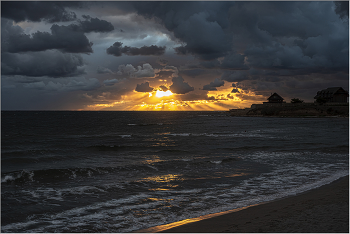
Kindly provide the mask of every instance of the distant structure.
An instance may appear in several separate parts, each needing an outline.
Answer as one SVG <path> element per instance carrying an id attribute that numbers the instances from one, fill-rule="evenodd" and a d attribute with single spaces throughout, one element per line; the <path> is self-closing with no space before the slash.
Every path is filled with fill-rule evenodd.
<path id="1" fill-rule="evenodd" d="M 340 87 L 332 87 L 324 90 L 319 91 L 315 97 L 316 101 L 313 103 L 306 103 L 302 101 L 298 102 L 293 102 L 293 98 L 292 100 L 291 103 L 286 103 L 282 97 L 276 93 L 274 93 L 268 98 L 268 102 L 264 102 L 261 104 L 252 104 L 250 108 L 240 109 L 230 109 L 230 116 L 253 116 L 262 117 L 266 116 L 285 117 L 327 117 L 332 116 L 345 117 L 349 117 L 349 103 L 346 101 L 349 96 L 347 91 Z M 295 99 L 299 100 L 301 99 L 294 98 Z"/>
<path id="2" fill-rule="evenodd" d="M 342 103 L 346 103 L 347 101 L 347 97 L 349 97 L 349 95 L 347 91 L 340 87 L 331 87 L 317 92 L 317 94 L 314 98 L 314 99 L 319 100 L 321 99 L 322 100 L 325 102 L 331 102 Z"/>
<path id="3" fill-rule="evenodd" d="M 282 100 L 284 100 L 281 96 L 276 93 L 273 93 L 267 100 L 269 101 L 267 102 L 262 102 L 265 103 L 286 103 Z"/>

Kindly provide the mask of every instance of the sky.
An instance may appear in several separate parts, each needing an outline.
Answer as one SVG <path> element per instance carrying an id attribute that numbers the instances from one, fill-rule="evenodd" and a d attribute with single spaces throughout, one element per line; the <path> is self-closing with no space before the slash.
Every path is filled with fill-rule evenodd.
<path id="1" fill-rule="evenodd" d="M 315 1 L 281 1 L 236 1 L 140 1 L 100 1 L 96 2 L 90 1 L 35 2 L 1 1 L 1 110 L 118 110 L 122 111 L 147 110 L 225 111 L 234 108 L 246 108 L 255 103 L 263 103 L 272 93 L 277 92 L 288 103 L 293 97 L 312 103 L 317 91 L 331 87 L 342 87 L 349 91 L 349 2 Z"/>

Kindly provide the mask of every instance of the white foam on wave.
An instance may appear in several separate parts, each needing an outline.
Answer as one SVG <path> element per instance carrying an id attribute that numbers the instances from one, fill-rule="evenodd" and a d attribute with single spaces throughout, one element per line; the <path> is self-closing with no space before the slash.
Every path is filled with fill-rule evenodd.
<path id="1" fill-rule="evenodd" d="M 29 222 L 24 222 L 12 223 L 7 225 L 1 226 L 1 232 L 14 232 L 11 230 L 18 230 L 25 229 L 31 225 L 33 225 L 37 223 L 36 221 L 27 221 Z"/>
<path id="2" fill-rule="evenodd" d="M 27 178 L 31 181 L 33 181 L 34 173 L 33 171 L 22 170 L 22 171 L 10 174 L 11 175 L 6 175 L 5 177 L 1 178 L 1 183 L 5 183 L 13 181 L 17 179 L 23 178 Z"/>
<path id="3" fill-rule="evenodd" d="M 190 133 L 171 133 L 167 134 L 164 135 L 168 135 L 173 136 L 178 136 L 187 137 L 193 135 Z"/>
<path id="4" fill-rule="evenodd" d="M 146 164 L 146 166 L 157 171 L 158 171 L 158 168 L 154 166 L 152 166 L 148 164 Z"/>
<path id="5" fill-rule="evenodd" d="M 125 138 L 131 138 L 133 136 L 131 135 L 119 135 L 120 137 Z"/>
<path id="6" fill-rule="evenodd" d="M 6 175 L 3 179 L 2 177 L 1 183 L 4 183 L 15 180 L 16 178 L 15 177 L 10 175 Z"/>
<path id="7" fill-rule="evenodd" d="M 150 197 L 150 194 L 138 194 L 126 198 L 114 199 L 104 202 L 97 203 L 82 207 L 78 207 L 55 214 L 45 215 L 41 217 L 33 216 L 28 217 L 28 219 L 34 219 L 25 222 L 15 223 L 2 226 L 2 232 L 13 232 L 22 228 L 29 232 L 46 232 L 54 230 L 60 232 L 65 232 L 68 226 L 72 228 L 81 226 L 101 223 L 101 221 L 108 221 L 103 225 L 113 228 L 117 228 L 117 226 L 124 226 L 119 224 L 113 225 L 117 221 L 122 222 L 129 218 L 135 219 L 130 211 L 131 210 L 142 210 L 153 209 L 158 206 L 161 201 L 156 201 L 140 202 Z M 45 223 L 45 225 L 31 229 L 30 226 L 39 223 Z M 128 222 L 127 226 L 133 224 Z M 148 219 L 148 216 L 142 219 Z"/>

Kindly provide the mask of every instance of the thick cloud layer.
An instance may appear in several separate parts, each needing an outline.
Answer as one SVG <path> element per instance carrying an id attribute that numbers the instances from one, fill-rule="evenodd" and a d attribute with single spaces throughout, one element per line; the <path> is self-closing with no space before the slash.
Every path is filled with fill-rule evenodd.
<path id="1" fill-rule="evenodd" d="M 85 65 L 81 56 L 79 55 L 64 53 L 58 51 L 52 50 L 53 51 L 39 52 L 34 52 L 23 54 L 1 53 L 1 75 L 22 75 L 32 77 L 44 76 L 55 77 L 63 77 L 80 75 L 85 73 L 84 66 Z"/>
<path id="2" fill-rule="evenodd" d="M 112 80 L 107 80 L 103 81 L 104 85 L 108 86 L 112 86 L 117 83 L 119 83 L 119 80 L 115 79 L 110 79 Z"/>
<path id="3" fill-rule="evenodd" d="M 227 9 L 235 3 L 231 2 L 148 2 L 138 3 L 133 4 L 138 13 L 150 18 L 155 17 L 159 18 L 164 26 L 170 31 L 173 32 L 175 37 L 187 44 L 179 47 L 175 50 L 180 54 L 192 54 L 199 57 L 201 59 L 208 60 L 220 57 L 226 54 L 230 44 L 230 35 L 225 32 L 228 26 L 228 21 L 227 19 L 228 13 Z"/>
<path id="4" fill-rule="evenodd" d="M 113 45 L 106 49 L 108 55 L 109 54 L 116 56 L 122 56 L 123 54 L 132 56 L 137 55 L 153 55 L 158 56 L 163 55 L 165 51 L 165 47 L 159 47 L 155 45 L 147 46 L 143 46 L 140 48 L 126 46 L 122 46 L 123 43 L 119 42 L 115 42 Z"/>
<path id="5" fill-rule="evenodd" d="M 67 26 L 61 25 L 53 24 L 51 28 L 51 33 L 37 31 L 31 35 L 24 34 L 24 31 L 18 26 L 13 26 L 12 21 L 4 19 L 2 21 L 2 51 L 14 53 L 33 51 L 43 51 L 53 49 L 57 49 L 64 52 L 75 53 L 93 53 L 92 47 L 93 43 L 89 41 L 84 33 L 93 32 L 108 32 L 114 30 L 114 27 L 109 22 L 86 16 L 85 15 L 86 21 L 80 21 L 80 24 L 71 24 Z"/>
<path id="6" fill-rule="evenodd" d="M 80 27 L 74 24 L 66 26 L 60 26 L 56 24 L 52 25 L 51 29 L 51 33 L 39 31 L 31 35 L 24 34 L 23 29 L 17 26 L 12 26 L 12 21 L 2 20 L 3 33 L 1 38 L 2 44 L 2 51 L 14 53 L 34 51 L 43 51 L 47 50 L 56 49 L 60 50 L 64 52 L 75 53 L 92 53 L 92 44 L 80 29 Z"/>
<path id="7" fill-rule="evenodd" d="M 71 78 L 64 81 L 51 81 L 51 80 L 47 82 L 42 81 L 24 84 L 23 87 L 31 89 L 43 90 L 48 91 L 60 91 L 58 92 L 66 91 L 64 92 L 71 91 L 89 91 L 94 90 L 100 87 L 101 86 L 99 81 L 95 78 L 91 78 L 87 79 L 84 77 L 80 77 L 82 78 Z"/>
<path id="8" fill-rule="evenodd" d="M 334 2 L 336 6 L 335 12 L 340 15 L 341 18 L 347 18 L 345 17 L 349 18 L 349 1 L 336 1 Z"/>
<path id="9" fill-rule="evenodd" d="M 31 21 L 38 22 L 43 20 L 51 23 L 56 22 L 60 22 L 71 21 L 76 19 L 76 15 L 74 12 L 66 10 L 66 7 L 70 7 L 75 8 L 81 6 L 81 2 L 77 2 L 63 1 L 60 2 L 48 1 L 4 1 L 1 4 L 1 17 L 11 19 L 17 22 L 28 20 Z"/>
<path id="10" fill-rule="evenodd" d="M 97 71 L 98 74 L 114 74 L 114 72 L 109 69 L 104 67 L 98 66 Z"/>
<path id="11" fill-rule="evenodd" d="M 180 54 L 192 54 L 203 60 L 212 60 L 211 63 L 202 63 L 202 67 L 211 68 L 240 69 L 247 69 L 247 67 L 292 69 L 310 67 L 348 67 L 348 11 L 344 2 L 309 2 L 175 2 L 149 2 L 141 4 L 133 4 L 138 13 L 148 17 L 155 17 L 161 20 L 162 24 L 186 45 L 174 49 Z M 213 60 L 220 57 L 224 57 L 221 63 Z M 338 16 L 347 19 L 344 23 Z"/>

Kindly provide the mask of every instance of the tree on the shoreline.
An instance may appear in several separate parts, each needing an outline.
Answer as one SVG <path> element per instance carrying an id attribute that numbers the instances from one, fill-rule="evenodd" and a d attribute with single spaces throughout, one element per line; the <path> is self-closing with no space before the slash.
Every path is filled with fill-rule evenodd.
<path id="1" fill-rule="evenodd" d="M 327 99 L 320 97 L 316 99 L 316 102 L 320 104 L 323 104 L 327 102 Z"/>
<path id="2" fill-rule="evenodd" d="M 291 101 L 291 103 L 303 103 L 304 101 L 298 98 L 292 98 Z"/>

